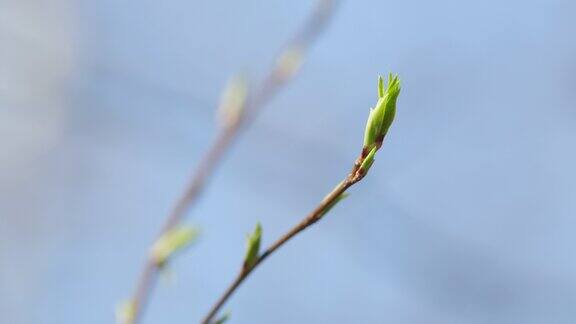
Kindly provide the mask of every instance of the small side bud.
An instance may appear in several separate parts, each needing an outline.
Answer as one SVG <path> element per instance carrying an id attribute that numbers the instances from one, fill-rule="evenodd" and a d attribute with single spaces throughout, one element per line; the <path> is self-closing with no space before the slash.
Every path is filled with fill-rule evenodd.
<path id="1" fill-rule="evenodd" d="M 345 193 L 341 193 L 332 203 L 325 207 L 319 217 L 323 217 L 325 215 L 336 205 L 341 201 L 349 196 L 349 194 L 344 192 Z"/>
<path id="2" fill-rule="evenodd" d="M 199 232 L 197 228 L 190 226 L 181 226 L 170 230 L 163 234 L 153 245 L 150 252 L 151 260 L 159 267 L 164 266 L 168 259 L 176 253 L 186 247 L 198 236 Z"/>
<path id="3" fill-rule="evenodd" d="M 378 79 L 378 96 L 379 98 L 383 98 L 384 96 L 384 82 L 382 76 L 379 76 Z"/>
<path id="4" fill-rule="evenodd" d="M 262 228 L 260 223 L 258 222 L 253 233 L 248 236 L 247 243 L 246 254 L 244 260 L 244 269 L 247 270 L 252 268 L 255 264 L 258 259 L 260 251 L 260 245 L 262 232 Z"/>
<path id="5" fill-rule="evenodd" d="M 225 127 L 237 123 L 242 116 L 246 103 L 248 92 L 248 84 L 245 78 L 237 75 L 231 78 L 228 83 L 221 96 L 217 114 L 219 124 Z"/>
<path id="6" fill-rule="evenodd" d="M 364 174 L 366 174 L 372 165 L 374 161 L 375 154 L 378 149 L 377 147 L 373 147 L 372 149 L 364 159 L 360 167 L 361 172 Z"/>
<path id="7" fill-rule="evenodd" d="M 133 324 L 135 320 L 136 314 L 136 303 L 132 300 L 125 300 L 118 305 L 116 311 L 116 320 L 117 324 Z"/>
<path id="8" fill-rule="evenodd" d="M 223 324 L 229 320 L 230 316 L 230 312 L 228 312 L 226 313 L 214 322 L 214 324 Z"/>

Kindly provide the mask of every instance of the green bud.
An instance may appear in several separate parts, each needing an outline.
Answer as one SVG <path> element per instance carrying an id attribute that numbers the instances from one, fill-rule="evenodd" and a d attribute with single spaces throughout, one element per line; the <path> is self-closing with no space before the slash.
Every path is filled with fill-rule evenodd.
<path id="1" fill-rule="evenodd" d="M 244 260 L 244 270 L 250 269 L 254 266 L 259 256 L 262 231 L 261 224 L 258 222 L 254 231 L 247 239 L 247 245 L 246 254 Z"/>
<path id="2" fill-rule="evenodd" d="M 388 84 L 384 85 L 383 79 L 379 76 L 378 83 L 378 88 L 379 98 L 374 109 L 370 112 L 365 131 L 364 142 L 364 149 L 370 150 L 374 147 L 379 147 L 379 143 L 385 136 L 395 117 L 397 99 L 400 91 L 400 82 L 398 76 L 394 76 L 390 73 L 388 80 Z"/>
<path id="3" fill-rule="evenodd" d="M 364 159 L 360 167 L 360 169 L 363 171 L 361 172 L 367 173 L 374 161 L 375 154 L 378 149 L 377 147 L 373 147 L 372 149 Z"/>
<path id="4" fill-rule="evenodd" d="M 324 209 L 320 215 L 320 217 L 322 217 L 326 214 L 337 204 L 341 201 L 349 196 L 349 194 L 344 192 L 345 193 L 340 194 L 335 200 Z"/>
<path id="5" fill-rule="evenodd" d="M 189 245 L 198 235 L 200 231 L 196 228 L 191 226 L 179 226 L 168 231 L 161 236 L 153 245 L 150 252 L 151 257 L 153 261 L 158 267 L 162 267 L 167 261 L 175 253 Z"/>

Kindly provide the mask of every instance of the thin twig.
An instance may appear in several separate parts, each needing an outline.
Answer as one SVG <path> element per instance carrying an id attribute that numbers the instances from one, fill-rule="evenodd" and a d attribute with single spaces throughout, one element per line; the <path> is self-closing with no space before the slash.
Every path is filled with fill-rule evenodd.
<path id="1" fill-rule="evenodd" d="M 282 236 L 265 250 L 258 258 L 253 266 L 248 268 L 242 267 L 238 275 L 212 307 L 209 312 L 202 321 L 203 324 L 212 324 L 214 318 L 222 307 L 244 281 L 254 270 L 261 263 L 268 257 L 291 239 L 321 219 L 328 208 L 335 203 L 344 192 L 350 187 L 362 179 L 366 175 L 360 167 L 365 155 L 361 154 L 349 175 L 332 190 L 319 204 L 315 209 L 306 216 L 303 220 Z"/>
<path id="2" fill-rule="evenodd" d="M 168 216 L 158 236 L 159 237 L 180 223 L 196 200 L 225 154 L 243 127 L 255 118 L 260 109 L 295 75 L 286 70 L 280 65 L 276 63 L 256 89 L 251 92 L 247 100 L 244 114 L 234 122 L 221 128 L 210 148 L 204 156 L 197 167 L 183 193 Z M 301 55 L 307 50 L 323 30 L 333 13 L 337 0 L 320 0 L 316 9 L 304 24 L 299 32 L 284 46 L 285 50 L 297 50 Z M 158 269 L 156 263 L 148 257 L 137 283 L 135 292 L 131 301 L 134 311 L 132 323 L 135 324 L 139 322 L 154 288 L 156 282 Z"/>
<path id="3" fill-rule="evenodd" d="M 247 250 L 243 265 L 235 279 L 211 308 L 203 320 L 202 324 L 214 324 L 213 320 L 223 306 L 245 280 L 255 269 L 260 264 L 268 257 L 286 243 L 303 231 L 323 218 L 325 214 L 329 212 L 331 208 L 343 198 L 346 190 L 364 178 L 374 162 L 376 152 L 382 147 L 383 141 L 394 119 L 396 112 L 396 104 L 401 88 L 399 76 L 390 74 L 386 85 L 381 75 L 378 79 L 378 100 L 376 105 L 370 112 L 366 124 L 362 149 L 350 172 L 319 204 L 315 209 L 306 216 L 303 220 L 282 236 L 262 253 L 258 256 L 262 231 L 259 222 L 254 232 L 249 236 Z"/>

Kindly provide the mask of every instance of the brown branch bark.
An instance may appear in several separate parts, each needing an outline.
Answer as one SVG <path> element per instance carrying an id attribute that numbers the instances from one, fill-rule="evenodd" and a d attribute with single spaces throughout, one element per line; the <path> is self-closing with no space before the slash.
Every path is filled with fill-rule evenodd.
<path id="1" fill-rule="evenodd" d="M 265 250 L 258 258 L 255 263 L 251 268 L 242 267 L 238 275 L 212 307 L 208 313 L 202 321 L 203 324 L 212 324 L 215 317 L 222 307 L 251 273 L 266 259 L 275 252 L 282 246 L 303 231 L 323 218 L 327 208 L 333 205 L 344 192 L 353 185 L 361 180 L 366 175 L 360 167 L 363 160 L 362 154 L 356 162 L 352 170 L 345 179 L 336 186 L 319 204 L 316 208 L 312 211 L 299 223 L 282 236 Z"/>

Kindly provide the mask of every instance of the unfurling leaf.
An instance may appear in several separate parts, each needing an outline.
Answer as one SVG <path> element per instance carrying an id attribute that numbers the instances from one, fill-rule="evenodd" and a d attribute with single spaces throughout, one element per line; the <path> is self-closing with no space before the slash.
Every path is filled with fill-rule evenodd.
<path id="1" fill-rule="evenodd" d="M 383 100 L 384 109 L 385 113 L 382 119 L 382 124 L 379 135 L 383 137 L 387 134 L 388 130 L 392 123 L 394 119 L 396 111 L 396 107 L 397 99 L 399 95 L 401 88 L 400 81 L 397 75 L 389 74 L 389 78 L 387 86 Z"/>
<path id="2" fill-rule="evenodd" d="M 244 260 L 244 269 L 247 270 L 252 268 L 255 264 L 259 256 L 262 231 L 261 224 L 258 222 L 253 233 L 249 235 L 247 239 L 247 243 L 246 254 Z"/>
<path id="3" fill-rule="evenodd" d="M 150 252 L 151 257 L 153 261 L 158 267 L 162 267 L 173 254 L 189 245 L 198 235 L 199 231 L 196 227 L 188 226 L 179 226 L 164 233 L 153 245 Z"/>
<path id="4" fill-rule="evenodd" d="M 366 124 L 364 139 L 364 148 L 368 148 L 372 146 L 375 141 L 377 134 L 378 129 L 377 128 L 378 124 L 373 121 L 375 109 L 370 108 L 370 111 L 367 123 Z"/>
<path id="5" fill-rule="evenodd" d="M 378 78 L 378 96 L 379 98 L 383 98 L 384 96 L 384 82 L 382 77 L 380 75 Z"/>
<path id="6" fill-rule="evenodd" d="M 368 172 L 374 161 L 375 154 L 377 150 L 377 147 L 373 147 L 372 149 L 364 159 L 360 167 L 360 169 L 364 174 Z"/>

